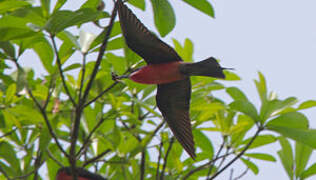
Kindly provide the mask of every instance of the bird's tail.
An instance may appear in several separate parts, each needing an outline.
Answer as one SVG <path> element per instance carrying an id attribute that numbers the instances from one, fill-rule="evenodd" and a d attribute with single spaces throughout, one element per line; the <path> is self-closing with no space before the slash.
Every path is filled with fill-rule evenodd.
<path id="1" fill-rule="evenodd" d="M 225 68 L 221 67 L 215 58 L 211 57 L 209 58 L 199 62 L 193 63 L 185 63 L 180 66 L 180 72 L 186 75 L 193 76 L 208 76 L 218 78 L 225 78 L 225 76 L 223 72 L 224 69 L 233 69 L 231 68 Z"/>

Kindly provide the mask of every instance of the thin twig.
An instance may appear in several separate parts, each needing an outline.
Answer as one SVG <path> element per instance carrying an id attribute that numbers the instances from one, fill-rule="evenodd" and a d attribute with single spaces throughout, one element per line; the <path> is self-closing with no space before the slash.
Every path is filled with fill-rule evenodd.
<path id="1" fill-rule="evenodd" d="M 80 155 L 83 150 L 87 148 L 87 146 L 89 143 L 90 139 L 95 131 L 99 128 L 104 121 L 114 114 L 114 112 L 113 112 L 109 114 L 105 117 L 102 117 L 96 125 L 91 131 L 85 140 L 82 146 L 76 155 L 78 158 L 82 155 Z"/>
<path id="2" fill-rule="evenodd" d="M 49 157 L 57 164 L 61 167 L 65 167 L 64 166 L 61 162 L 57 160 L 51 152 L 51 151 L 47 149 L 47 151 L 48 157 Z"/>
<path id="3" fill-rule="evenodd" d="M 10 135 L 18 129 L 16 126 L 15 128 L 10 131 L 6 133 L 1 136 L 0 137 L 1 140 L 3 138 Z"/>
<path id="4" fill-rule="evenodd" d="M 54 51 L 56 56 L 57 64 L 60 76 L 61 76 L 62 83 L 66 93 L 68 96 L 73 105 L 76 106 L 76 104 L 74 100 L 71 95 L 66 83 L 65 77 L 63 73 L 62 66 L 58 51 L 57 46 L 55 40 L 55 36 L 51 34 L 50 37 L 52 41 Z"/>
<path id="5" fill-rule="evenodd" d="M 84 167 L 90 164 L 91 163 L 95 162 L 100 158 L 107 154 L 108 153 L 112 151 L 109 149 L 108 149 L 98 155 L 84 162 L 83 167 Z"/>
<path id="6" fill-rule="evenodd" d="M 233 175 L 234 169 L 232 168 L 230 172 L 229 180 L 233 180 Z"/>
<path id="7" fill-rule="evenodd" d="M 209 165 L 214 163 L 218 160 L 223 158 L 232 154 L 232 152 L 231 152 L 226 155 L 219 156 L 216 158 L 215 158 L 208 162 L 199 166 L 194 169 L 193 169 L 184 176 L 183 179 L 184 180 L 188 178 L 193 174 L 199 171 L 207 168 L 208 166 L 209 168 Z"/>
<path id="8" fill-rule="evenodd" d="M 246 170 L 240 174 L 240 175 L 233 179 L 236 180 L 240 179 L 245 175 L 246 175 L 249 169 L 250 168 L 246 168 Z"/>
<path id="9" fill-rule="evenodd" d="M 84 81 L 86 66 L 86 55 L 88 54 L 84 53 L 83 55 L 82 66 L 82 70 L 80 84 L 79 92 L 78 101 L 79 102 L 81 98 L 83 86 L 84 85 Z"/>
<path id="10" fill-rule="evenodd" d="M 239 154 L 227 164 L 220 170 L 215 173 L 210 179 L 209 177 L 209 180 L 213 180 L 215 178 L 226 169 L 233 163 L 237 160 L 247 151 L 251 144 L 252 144 L 259 134 L 264 128 L 261 126 L 260 125 L 255 134 L 249 142 Z"/>
<path id="11" fill-rule="evenodd" d="M 160 179 L 159 178 L 159 170 L 160 166 L 161 158 L 162 153 L 163 141 L 161 141 L 159 146 L 159 150 L 158 159 L 156 173 L 156 180 Z"/>
<path id="12" fill-rule="evenodd" d="M 8 178 L 8 180 L 24 179 L 28 179 L 26 178 L 30 176 L 33 174 L 38 171 L 39 168 L 43 165 L 45 161 L 41 161 L 38 166 L 33 169 L 33 170 L 28 173 L 27 173 L 24 175 L 11 178 Z"/>
<path id="13" fill-rule="evenodd" d="M 102 96 L 110 90 L 116 85 L 120 82 L 117 81 L 115 82 L 109 86 L 109 87 L 104 90 L 98 95 L 94 98 L 85 104 L 84 107 L 85 107 L 96 101 L 96 100 Z"/>
<path id="14" fill-rule="evenodd" d="M 47 106 L 50 100 L 50 98 L 53 92 L 55 87 L 54 86 L 55 83 L 54 82 L 55 79 L 54 74 L 51 78 L 49 85 L 47 96 L 45 102 L 43 106 L 43 109 L 46 111 Z"/>
<path id="15" fill-rule="evenodd" d="M 69 156 L 65 151 L 61 145 L 50 123 L 47 115 L 45 110 L 44 110 L 40 104 L 34 96 L 26 81 L 25 85 L 26 87 L 26 89 L 29 95 L 37 107 L 40 111 L 43 117 L 48 129 L 50 134 L 53 138 L 57 146 L 64 155 L 65 157 L 69 157 Z M 21 73 L 25 73 L 23 69 L 17 62 L 18 61 L 14 61 L 17 68 Z"/>
<path id="16" fill-rule="evenodd" d="M 217 159 L 221 152 L 225 144 L 225 138 L 223 138 L 223 141 L 217 153 L 216 154 L 215 159 Z M 205 179 L 209 178 L 210 175 L 212 170 L 213 169 L 215 161 L 213 161 L 214 163 L 212 163 L 211 162 L 210 167 L 207 174 L 207 178 Z"/>
<path id="17" fill-rule="evenodd" d="M 163 180 L 164 179 L 164 175 L 166 167 L 169 154 L 172 148 L 172 146 L 174 142 L 174 137 L 172 137 L 170 141 L 170 143 L 165 156 L 164 158 L 164 162 L 162 171 L 160 175 L 160 180 Z"/>
<path id="18" fill-rule="evenodd" d="M 92 72 L 91 77 L 84 92 L 84 94 L 82 100 L 84 103 L 89 93 L 92 86 L 92 84 L 95 78 L 102 60 L 104 54 L 107 46 L 108 40 L 109 40 L 111 31 L 114 24 L 114 21 L 117 14 L 117 3 L 115 3 L 112 13 L 109 25 L 108 24 L 108 29 L 105 36 L 101 46 L 99 50 L 99 53 L 96 61 L 95 64 L 94 68 Z"/>
<path id="19" fill-rule="evenodd" d="M 143 150 L 141 154 L 141 158 L 140 171 L 140 180 L 144 180 L 145 176 L 145 169 L 146 165 L 145 167 L 146 159 L 146 150 L 144 147 Z"/>

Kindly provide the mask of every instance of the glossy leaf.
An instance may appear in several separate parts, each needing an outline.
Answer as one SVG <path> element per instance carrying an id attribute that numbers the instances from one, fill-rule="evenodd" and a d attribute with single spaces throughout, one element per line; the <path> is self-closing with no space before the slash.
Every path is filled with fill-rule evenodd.
<path id="1" fill-rule="evenodd" d="M 250 146 L 249 149 L 251 149 L 263 146 L 269 144 L 270 144 L 276 141 L 278 139 L 276 138 L 272 135 L 260 135 L 256 137 L 256 138 Z M 252 138 L 251 136 L 250 138 L 249 138 L 245 140 L 244 140 L 242 144 L 248 144 L 249 142 Z"/>
<path id="2" fill-rule="evenodd" d="M 214 9 L 210 3 L 206 0 L 182 0 L 187 3 L 193 7 L 206 14 L 214 18 L 215 17 L 214 13 Z"/>
<path id="3" fill-rule="evenodd" d="M 259 153 L 248 153 L 244 155 L 251 158 L 253 158 L 267 161 L 276 162 L 276 160 L 273 156 L 269 154 Z"/>
<path id="4" fill-rule="evenodd" d="M 257 90 L 262 103 L 264 103 L 267 99 L 267 88 L 266 81 L 262 73 L 260 72 L 258 72 L 259 78 L 259 80 L 254 80 L 254 81 L 256 85 Z"/>
<path id="5" fill-rule="evenodd" d="M 153 8 L 155 25 L 159 32 L 162 37 L 166 36 L 166 35 L 172 31 L 175 26 L 176 22 L 176 20 L 174 12 L 172 7 L 168 1 L 169 0 L 158 0 L 160 1 L 155 0 L 151 0 L 151 3 Z"/>
<path id="6" fill-rule="evenodd" d="M 209 157 L 207 158 L 212 158 L 214 153 L 214 149 L 212 144 L 208 137 L 202 132 L 198 130 L 193 130 L 193 134 L 195 142 L 196 142 L 196 146 L 201 148 L 203 154 L 204 153 Z"/>
<path id="7" fill-rule="evenodd" d="M 47 17 L 49 15 L 50 11 L 50 4 L 51 0 L 41 0 L 41 3 L 43 11 L 44 16 Z"/>
<path id="8" fill-rule="evenodd" d="M 259 173 L 259 169 L 256 164 L 255 164 L 249 160 L 242 158 L 241 159 L 242 161 L 247 167 L 248 168 L 255 174 L 257 175 Z"/>
<path id="9" fill-rule="evenodd" d="M 145 9 L 145 0 L 129 0 L 128 3 L 144 11 Z"/>
<path id="10" fill-rule="evenodd" d="M 79 25 L 86 22 L 92 21 L 96 19 L 99 13 L 99 12 L 94 11 L 91 9 L 85 8 L 87 9 L 81 9 L 77 11 L 72 12 L 67 10 L 58 11 L 50 17 L 50 18 L 47 22 L 44 28 L 49 32 L 52 34 L 56 34 L 61 31 L 67 28 L 75 25 Z"/>
<path id="11" fill-rule="evenodd" d="M 307 101 L 306 101 L 300 104 L 298 108 L 298 110 L 308 109 L 316 106 L 316 101 L 314 100 L 309 100 Z"/>
<path id="12" fill-rule="evenodd" d="M 248 101 L 236 100 L 238 101 L 235 101 L 228 105 L 231 107 L 231 108 L 237 111 L 244 113 L 244 114 L 249 116 L 250 117 L 255 121 L 259 121 L 260 120 L 256 109 L 254 105 Z"/>
<path id="13" fill-rule="evenodd" d="M 0 19 L 0 33 L 1 31 L 0 41 L 6 41 L 16 39 L 21 39 L 29 37 L 35 35 L 36 33 L 27 26 L 27 22 L 28 23 L 26 19 L 8 15 L 1 18 Z"/>
<path id="14" fill-rule="evenodd" d="M 273 119 L 266 124 L 266 127 L 269 129 L 274 129 L 274 130 L 279 128 L 286 127 L 284 128 L 307 129 L 308 127 L 308 120 L 302 113 L 296 112 L 290 112 L 288 113 L 282 114 L 276 118 L 274 119 Z"/>
<path id="15" fill-rule="evenodd" d="M 226 88 L 226 92 L 236 101 L 240 100 L 241 101 L 249 101 L 245 94 L 239 89 L 236 87 L 228 87 L 230 88 Z"/>
<path id="16" fill-rule="evenodd" d="M 22 7 L 29 6 L 30 4 L 30 3 L 26 1 L 14 0 L 4 0 L 6 1 L 1 1 L 0 4 L 0 14 L 16 10 L 17 9 Z"/>
<path id="17" fill-rule="evenodd" d="M 313 149 L 308 146 L 298 142 L 296 142 L 295 147 L 295 173 L 297 177 L 301 176 L 310 158 Z"/>
<path id="18" fill-rule="evenodd" d="M 313 164 L 304 171 L 302 173 L 300 177 L 302 178 L 306 178 L 316 175 L 316 163 Z"/>
<path id="19" fill-rule="evenodd" d="M 4 141 L 0 142 L 0 159 L 4 160 L 12 167 L 16 174 L 21 174 L 20 163 L 16 155 L 16 151 L 15 153 L 13 146 L 8 143 Z"/>
<path id="20" fill-rule="evenodd" d="M 68 0 L 57 0 L 57 1 L 54 8 L 53 13 L 54 13 L 60 9 L 67 1 Z"/>
<path id="21" fill-rule="evenodd" d="M 15 49 L 13 45 L 11 43 L 7 42 L 0 42 L 0 49 L 1 49 L 10 57 L 14 59 L 15 57 Z"/>
<path id="22" fill-rule="evenodd" d="M 293 170 L 294 164 L 293 151 L 291 146 L 289 142 L 286 138 L 282 137 L 279 137 L 279 142 L 282 148 L 282 149 L 277 152 L 281 160 L 283 166 L 285 170 L 290 178 L 291 180 L 293 177 Z"/>

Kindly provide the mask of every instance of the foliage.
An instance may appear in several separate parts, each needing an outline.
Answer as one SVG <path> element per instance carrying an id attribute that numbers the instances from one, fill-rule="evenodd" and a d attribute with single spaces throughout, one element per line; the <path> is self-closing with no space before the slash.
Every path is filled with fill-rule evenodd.
<path id="1" fill-rule="evenodd" d="M 260 106 L 254 105 L 238 87 L 225 87 L 222 81 L 203 77 L 192 77 L 191 117 L 193 122 L 193 132 L 197 148 L 197 159 L 194 161 L 186 155 L 178 142 L 174 140 L 155 105 L 155 86 L 137 84 L 128 80 L 114 82 L 111 78 L 111 71 L 123 74 L 143 65 L 138 56 L 125 46 L 118 22 L 114 22 L 115 12 L 100 12 L 100 0 L 88 0 L 77 10 L 66 10 L 61 8 L 68 0 L 58 0 L 55 5 L 49 0 L 42 0 L 39 7 L 27 1 L 5 0 L 0 2 L 0 114 L 0 178 L 44 179 L 45 175 L 38 172 L 40 168 L 45 168 L 50 179 L 54 179 L 57 171 L 62 166 L 82 166 L 112 179 L 196 179 L 204 177 L 214 178 L 238 159 L 245 164 L 245 169 L 258 175 L 259 169 L 253 159 L 275 162 L 276 158 L 259 150 L 262 146 L 279 142 L 282 148 L 277 152 L 290 179 L 304 179 L 316 174 L 315 162 L 307 168 L 308 161 L 316 144 L 316 131 L 308 128 L 308 120 L 300 111 L 316 106 L 315 100 L 306 101 L 298 105 L 295 97 L 280 99 L 268 92 L 265 78 L 262 73 L 255 82 L 261 102 Z M 164 36 L 174 28 L 176 16 L 168 0 L 152 0 L 155 24 L 160 34 Z M 36 53 L 47 74 L 35 76 L 37 69 L 27 68 L 21 65 L 21 61 L 26 61 L 25 54 L 29 51 Z M 188 62 L 192 61 L 193 43 L 187 38 L 184 45 L 174 39 L 174 48 Z M 213 8 L 206 0 L 192 1 L 183 1 L 212 17 L 214 16 Z M 70 28 L 79 29 L 81 25 L 87 23 L 102 30 L 92 43 L 93 35 L 84 32 L 79 34 L 74 33 Z M 213 132 L 221 137 L 222 142 L 220 147 L 214 147 L 212 140 L 206 135 Z M 215 91 L 223 91 L 231 97 L 232 102 L 228 103 L 214 96 Z M 144 10 L 145 0 L 131 0 L 129 4 Z M 227 81 L 239 80 L 238 75 L 226 71 Z M 100 24 L 103 19 L 109 20 L 110 24 L 103 28 Z M 80 57 L 82 61 L 73 61 L 76 52 L 81 52 Z M 287 139 L 295 140 L 295 152 Z"/>

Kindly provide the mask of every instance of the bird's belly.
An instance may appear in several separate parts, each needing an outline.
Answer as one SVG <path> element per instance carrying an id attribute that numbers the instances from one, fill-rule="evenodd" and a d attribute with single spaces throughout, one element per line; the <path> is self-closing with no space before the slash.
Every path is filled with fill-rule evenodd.
<path id="1" fill-rule="evenodd" d="M 185 76 L 184 75 L 180 73 L 179 68 L 181 61 L 177 61 L 175 62 L 160 64 L 154 64 L 148 65 L 143 67 L 137 71 L 131 74 L 129 78 L 134 81 L 139 83 L 146 84 L 160 84 L 169 83 L 180 80 L 185 78 Z"/>

